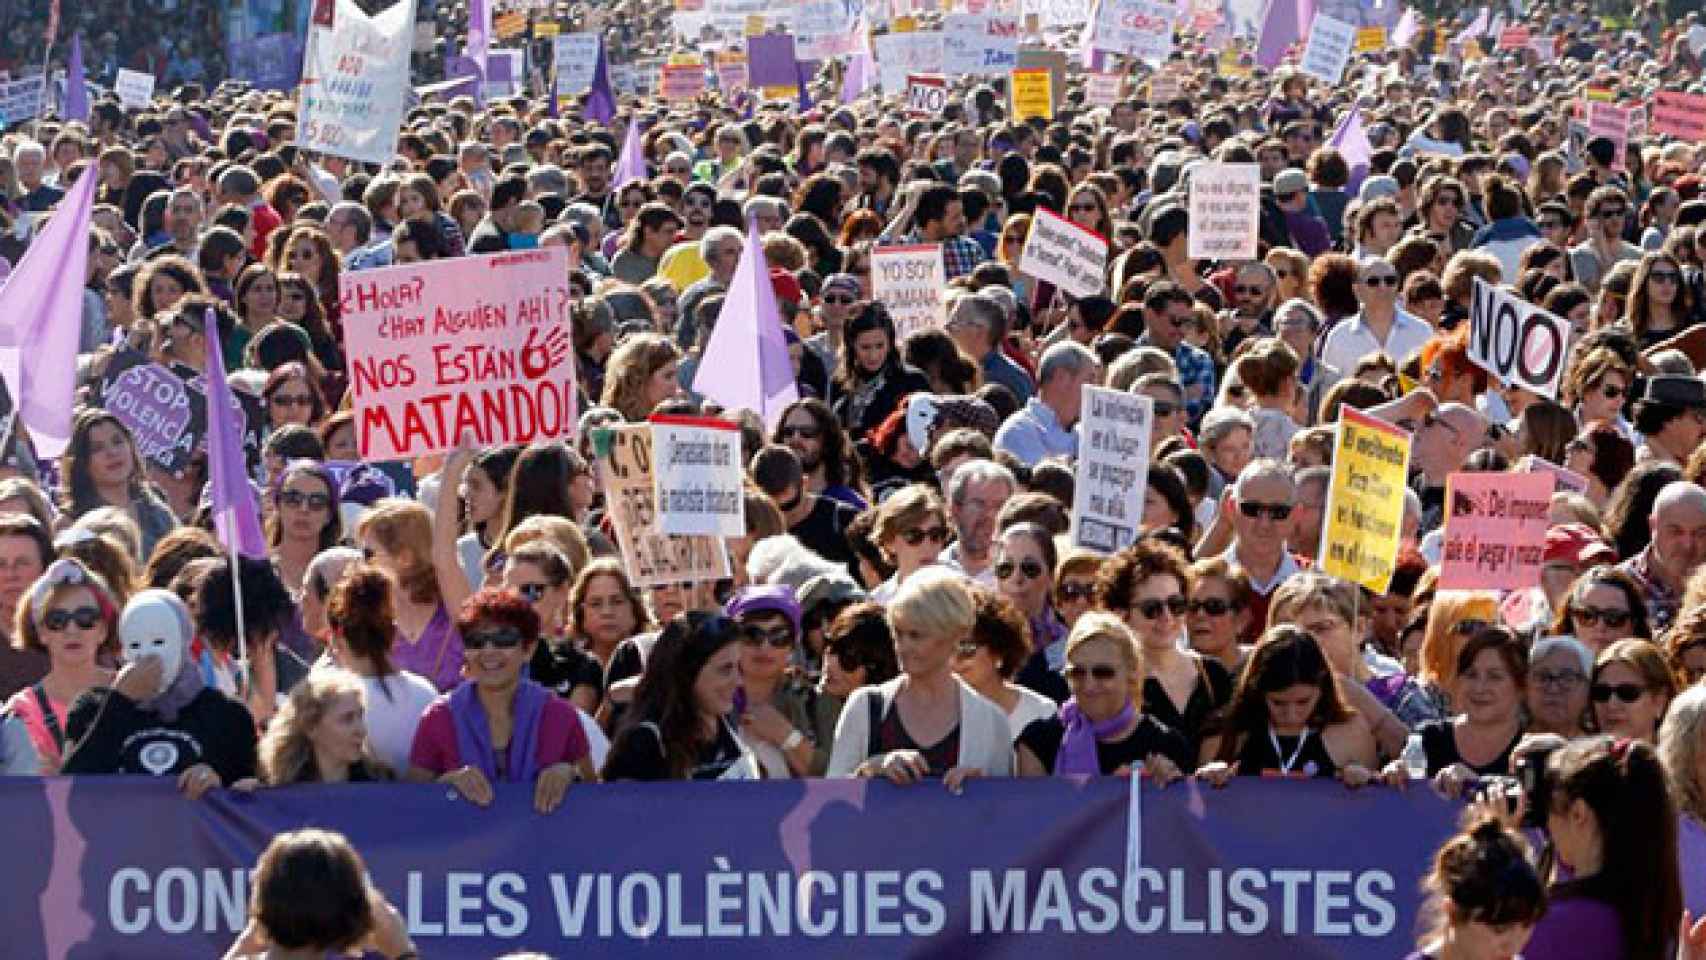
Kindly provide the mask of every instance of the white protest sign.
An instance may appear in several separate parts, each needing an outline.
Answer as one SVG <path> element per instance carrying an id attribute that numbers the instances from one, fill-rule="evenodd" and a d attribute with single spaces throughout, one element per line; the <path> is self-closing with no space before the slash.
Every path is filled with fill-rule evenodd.
<path id="1" fill-rule="evenodd" d="M 502 48 L 488 50 L 487 73 L 482 89 L 484 97 L 495 98 L 514 96 L 522 91 L 525 74 L 526 51 L 514 48 Z"/>
<path id="2" fill-rule="evenodd" d="M 1225 163 L 1205 162 L 1192 170 L 1189 191 L 1188 256 L 1195 259 L 1231 260 L 1254 259 L 1256 255 L 1260 213 L 1260 167 L 1253 163 Z"/>
<path id="3" fill-rule="evenodd" d="M 1074 546 L 1112 553 L 1130 545 L 1139 535 L 1146 489 L 1154 401 L 1150 397 L 1088 385 L 1083 386 L 1080 426 L 1081 436 L 1071 522 L 1071 541 Z"/>
<path id="4" fill-rule="evenodd" d="M 1179 11 L 1176 3 L 1157 0 L 1101 0 L 1093 27 L 1093 46 L 1098 49 L 1129 56 L 1154 64 L 1164 63 L 1173 49 L 1173 27 Z"/>
<path id="5" fill-rule="evenodd" d="M 151 101 L 156 79 L 154 74 L 122 68 L 118 70 L 114 84 L 114 92 L 125 107 L 140 109 L 147 107 Z"/>
<path id="6" fill-rule="evenodd" d="M 885 33 L 874 38 L 874 50 L 879 70 L 879 81 L 886 95 L 897 95 L 905 92 L 907 76 L 914 74 L 943 74 L 944 42 L 941 32 Z"/>
<path id="7" fill-rule="evenodd" d="M 410 57 L 415 0 L 405 0 L 370 18 L 351 0 L 331 0 L 335 5 L 334 26 L 311 25 L 304 55 L 297 143 L 304 149 L 368 163 L 387 164 L 394 158 L 396 141 L 410 97 Z"/>
<path id="8" fill-rule="evenodd" d="M 661 533 L 731 537 L 746 536 L 740 427 L 736 423 L 710 418 L 661 416 L 651 418 L 654 487 L 658 516 L 657 526 Z"/>
<path id="9" fill-rule="evenodd" d="M 1124 75 L 1116 72 L 1090 72 L 1085 75 L 1085 104 L 1094 107 L 1111 107 L 1123 97 Z"/>
<path id="10" fill-rule="evenodd" d="M 946 78 L 940 76 L 908 75 L 906 96 L 908 111 L 933 116 L 941 114 L 946 107 L 948 95 Z"/>
<path id="11" fill-rule="evenodd" d="M 1019 266 L 1021 272 L 1053 284 L 1070 296 L 1081 297 L 1102 294 L 1105 289 L 1105 271 L 1108 247 L 1106 239 L 1039 206 L 1036 210 L 1022 250 Z"/>
<path id="12" fill-rule="evenodd" d="M 842 0 L 807 0 L 795 7 L 796 56 L 802 60 L 820 60 L 849 55 L 854 51 L 857 39 L 854 26 L 854 5 Z"/>
<path id="13" fill-rule="evenodd" d="M 10 126 L 34 119 L 41 113 L 43 102 L 43 86 L 38 77 L 12 81 L 0 80 L 0 123 Z"/>
<path id="14" fill-rule="evenodd" d="M 1312 22 L 1307 45 L 1300 64 L 1301 71 L 1330 85 L 1338 84 L 1354 50 L 1357 28 L 1353 25 L 1319 13 Z"/>
<path id="15" fill-rule="evenodd" d="M 1549 399 L 1556 399 L 1572 330 L 1569 322 L 1523 300 L 1515 295 L 1476 278 L 1471 307 L 1469 358 L 1491 374 L 1504 386 L 1517 385 Z"/>
<path id="16" fill-rule="evenodd" d="M 658 505 L 653 474 L 656 461 L 652 447 L 652 424 L 638 422 L 592 431 L 593 450 L 597 458 L 610 521 L 625 568 L 637 586 L 723 579 L 730 575 L 729 557 L 721 539 L 711 536 L 669 535 L 659 529 Z"/>
<path id="17" fill-rule="evenodd" d="M 872 299 L 885 305 L 894 319 L 897 338 L 902 339 L 915 330 L 940 327 L 946 323 L 946 307 L 943 296 L 946 280 L 943 253 L 939 243 L 874 248 L 871 257 Z"/>
<path id="18" fill-rule="evenodd" d="M 554 38 L 554 59 L 556 71 L 556 93 L 561 96 L 582 94 L 589 90 L 596 70 L 599 39 L 596 34 L 584 32 L 561 34 Z"/>
<path id="19" fill-rule="evenodd" d="M 949 76 L 1003 76 L 1016 67 L 1020 24 L 1017 17 L 988 13 L 954 13 L 943 17 L 943 71 Z"/>

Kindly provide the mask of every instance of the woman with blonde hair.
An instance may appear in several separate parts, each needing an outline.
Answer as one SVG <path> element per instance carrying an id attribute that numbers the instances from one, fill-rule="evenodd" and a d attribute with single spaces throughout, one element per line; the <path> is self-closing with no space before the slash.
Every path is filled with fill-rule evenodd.
<path id="1" fill-rule="evenodd" d="M 435 537 L 434 515 L 423 504 L 399 498 L 384 498 L 362 517 L 356 529 L 357 540 L 366 560 L 388 573 L 396 589 L 398 635 L 391 655 L 397 667 L 421 675 L 443 693 L 460 684 L 463 650 L 450 613 L 471 593 L 455 553 L 455 497 L 439 497 L 439 512 L 446 526 L 445 537 Z M 438 563 L 436 539 L 448 539 L 447 563 Z"/>
<path id="2" fill-rule="evenodd" d="M 896 570 L 895 574 L 871 592 L 871 600 L 884 604 L 893 597 L 901 585 L 916 572 L 935 563 L 948 542 L 951 530 L 945 505 L 934 490 L 922 484 L 910 484 L 891 495 L 878 508 L 873 539 Z"/>
<path id="3" fill-rule="evenodd" d="M 674 342 L 660 335 L 641 333 L 629 337 L 620 343 L 611 354 L 606 369 L 601 404 L 619 411 L 628 422 L 642 422 L 661 403 L 681 392 L 678 376 L 681 354 Z"/>
<path id="4" fill-rule="evenodd" d="M 40 758 L 44 774 L 56 773 L 67 745 L 65 730 L 71 706 L 85 690 L 112 685 L 115 673 L 101 663 L 101 652 L 116 643 L 116 626 L 120 607 L 101 578 L 76 559 L 61 559 L 53 562 L 18 601 L 11 642 L 17 650 L 45 653 L 50 667 L 44 677 L 14 694 L 5 705 L 4 713 L 22 722 Z"/>
<path id="5" fill-rule="evenodd" d="M 270 788 L 303 783 L 367 782 L 393 779 L 395 773 L 371 755 L 367 737 L 365 693 L 360 677 L 335 666 L 316 669 L 293 688 L 259 744 L 259 781 Z"/>
<path id="6" fill-rule="evenodd" d="M 1695 916 L 1706 914 L 1706 687 L 1695 685 L 1683 691 L 1672 703 L 1660 728 L 1657 749 L 1660 761 L 1668 775 L 1678 813 L 1678 848 L 1685 907 Z"/>

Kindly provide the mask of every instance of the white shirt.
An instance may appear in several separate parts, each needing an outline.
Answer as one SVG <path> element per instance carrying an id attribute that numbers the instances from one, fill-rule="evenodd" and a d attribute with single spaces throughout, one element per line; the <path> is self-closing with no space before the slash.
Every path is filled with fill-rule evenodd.
<path id="1" fill-rule="evenodd" d="M 1020 698 L 1007 715 L 1015 743 L 1027 727 L 1035 721 L 1051 718 L 1057 715 L 1058 707 L 1052 700 L 1030 689 L 1019 687 Z"/>
<path id="2" fill-rule="evenodd" d="M 1328 333 L 1321 350 L 1321 361 L 1349 376 L 1363 356 L 1383 351 L 1397 364 L 1401 365 L 1410 354 L 1420 349 L 1435 332 L 1426 321 L 1395 307 L 1395 315 L 1384 342 L 1377 338 L 1360 313 L 1337 324 Z"/>
<path id="3" fill-rule="evenodd" d="M 1282 551 L 1282 558 L 1272 577 L 1265 581 L 1258 581 L 1250 571 L 1242 567 L 1237 558 L 1235 542 L 1222 557 L 1226 562 L 1242 571 L 1250 581 L 1252 589 L 1260 596 L 1266 597 L 1280 584 L 1290 577 L 1303 570 L 1289 549 Z"/>
<path id="4" fill-rule="evenodd" d="M 410 751 L 422 713 L 438 696 L 436 689 L 422 677 L 407 671 L 399 671 L 384 677 L 383 686 L 378 678 L 362 677 L 365 694 L 366 720 L 369 742 L 376 756 L 400 776 L 408 772 Z"/>

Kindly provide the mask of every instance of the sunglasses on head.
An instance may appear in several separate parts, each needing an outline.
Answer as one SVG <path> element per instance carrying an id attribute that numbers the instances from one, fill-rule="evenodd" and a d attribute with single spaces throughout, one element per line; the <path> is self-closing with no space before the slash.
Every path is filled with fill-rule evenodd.
<path id="1" fill-rule="evenodd" d="M 1289 518 L 1292 508 L 1290 504 L 1266 504 L 1252 501 L 1250 502 L 1240 502 L 1239 507 L 1240 511 L 1246 518 L 1255 519 L 1263 517 L 1275 521 L 1283 521 Z"/>
<path id="2" fill-rule="evenodd" d="M 473 631 L 463 635 L 463 645 L 466 650 L 478 650 L 490 647 L 502 650 L 514 649 L 522 644 L 523 638 L 521 631 L 513 627 L 506 626 Z"/>
<path id="3" fill-rule="evenodd" d="M 278 500 L 281 505 L 297 509 L 306 508 L 313 510 L 327 509 L 332 501 L 327 494 L 319 493 L 308 493 L 292 490 L 287 490 L 279 493 Z"/>
<path id="4" fill-rule="evenodd" d="M 95 607 L 83 606 L 71 610 L 61 609 L 50 610 L 43 616 L 43 626 L 47 631 L 57 632 L 65 630 L 70 624 L 75 623 L 80 629 L 89 630 L 101 623 L 102 617 L 100 610 Z"/>
<path id="5" fill-rule="evenodd" d="M 1022 573 L 1026 579 L 1034 580 L 1043 576 L 1045 572 L 1041 564 L 1035 560 L 1028 558 L 1017 564 L 1010 560 L 1003 560 L 996 563 L 993 568 L 993 572 L 998 580 L 1005 580 L 1012 576 L 1015 571 Z"/>
<path id="6" fill-rule="evenodd" d="M 1156 598 L 1147 599 L 1134 604 L 1133 609 L 1147 620 L 1155 620 L 1159 618 L 1163 610 L 1175 617 L 1183 616 L 1188 611 L 1188 603 L 1182 595 L 1175 594 L 1164 599 Z"/>
<path id="7" fill-rule="evenodd" d="M 1606 627 L 1616 629 L 1627 625 L 1631 619 L 1631 613 L 1626 610 L 1613 610 L 1571 605 L 1572 620 L 1577 624 L 1591 627 L 1603 623 Z"/>
<path id="8" fill-rule="evenodd" d="M 1645 686 L 1635 683 L 1608 684 L 1603 683 L 1595 683 L 1590 686 L 1590 698 L 1597 703 L 1604 703 L 1609 701 L 1614 697 L 1626 704 L 1631 704 L 1639 700 L 1647 690 Z"/>
<path id="9" fill-rule="evenodd" d="M 1069 664 L 1060 671 L 1069 683 L 1083 683 L 1088 677 L 1105 682 L 1114 680 L 1118 676 L 1118 671 L 1114 666 L 1106 664 L 1098 664 L 1088 667 L 1081 665 Z"/>
<path id="10" fill-rule="evenodd" d="M 908 546 L 917 546 L 921 544 L 927 539 L 937 543 L 946 543 L 948 532 L 944 525 L 928 528 L 917 527 L 903 531 L 898 535 Z"/>

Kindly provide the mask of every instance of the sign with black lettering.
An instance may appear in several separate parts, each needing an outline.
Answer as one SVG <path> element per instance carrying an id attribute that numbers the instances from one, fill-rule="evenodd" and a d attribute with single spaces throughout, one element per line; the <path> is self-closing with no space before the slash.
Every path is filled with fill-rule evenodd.
<path id="1" fill-rule="evenodd" d="M 1569 343 L 1571 328 L 1569 322 L 1477 278 L 1472 300 L 1469 357 L 1505 386 L 1519 386 L 1548 399 L 1556 399 Z"/>
<path id="2" fill-rule="evenodd" d="M 947 86 L 945 77 L 919 74 L 910 74 L 907 79 L 907 98 L 909 112 L 929 116 L 940 115 L 947 105 Z"/>

